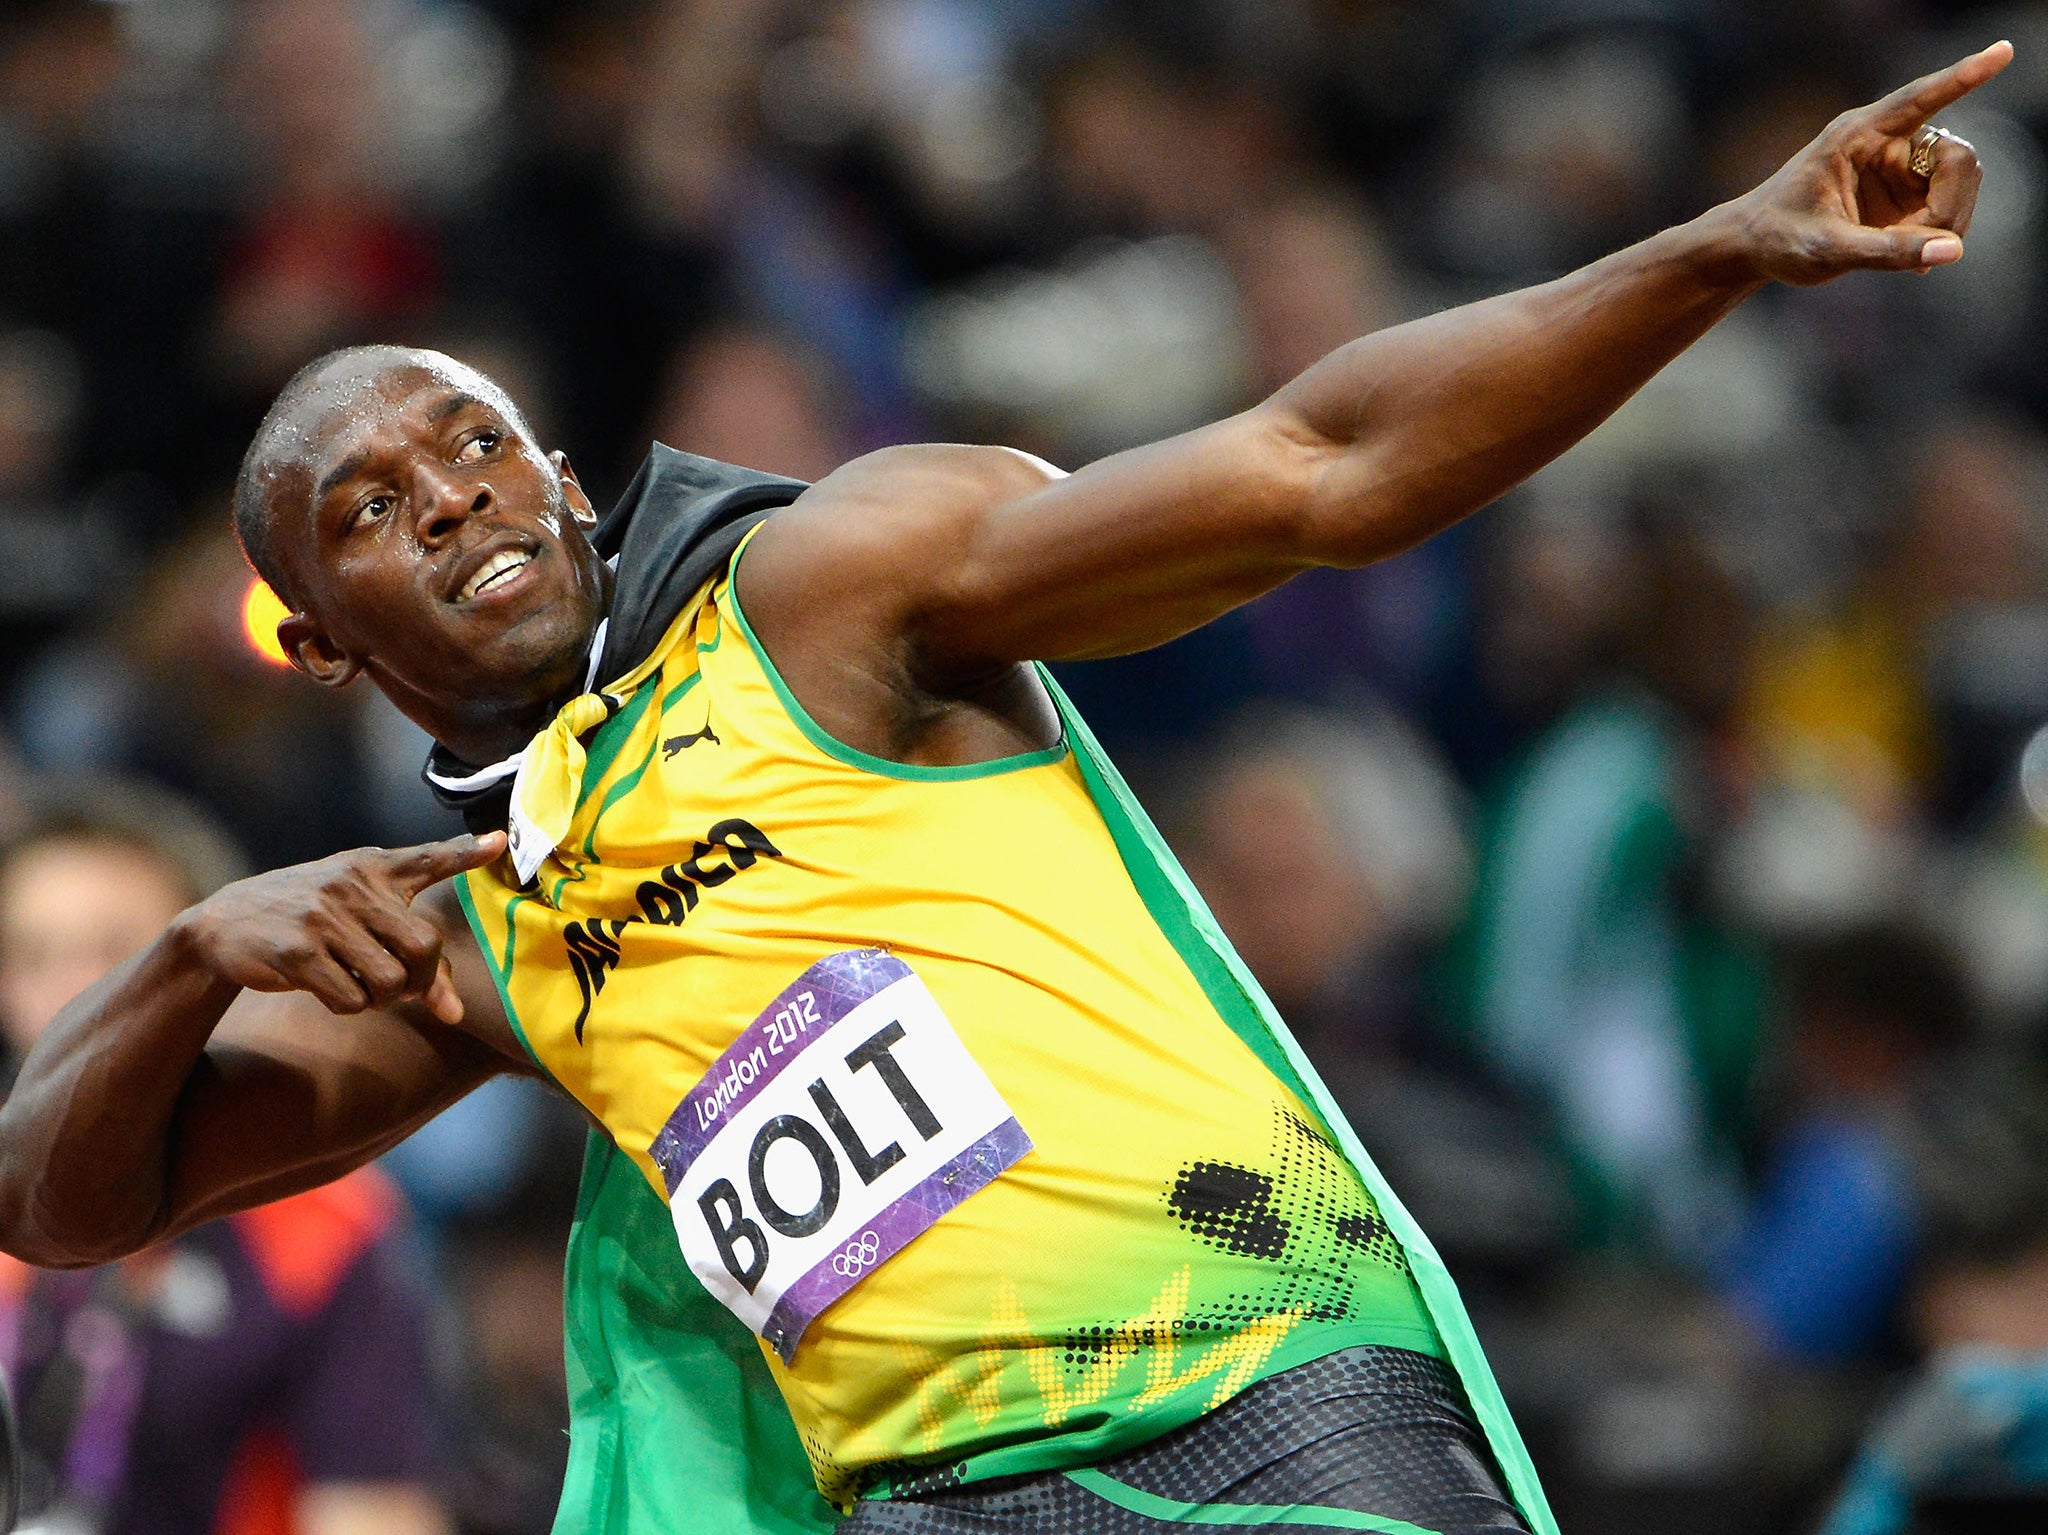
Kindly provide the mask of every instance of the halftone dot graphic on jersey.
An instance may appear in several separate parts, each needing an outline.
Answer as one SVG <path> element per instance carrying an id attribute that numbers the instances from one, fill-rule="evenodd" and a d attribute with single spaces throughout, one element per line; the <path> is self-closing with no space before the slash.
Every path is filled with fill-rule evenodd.
<path id="1" fill-rule="evenodd" d="M 1268 1292 L 1231 1297 L 1252 1314 L 1292 1308 L 1321 1321 L 1347 1318 L 1355 1264 L 1361 1260 L 1405 1272 L 1405 1259 L 1370 1197 L 1325 1134 L 1306 1118 L 1286 1108 L 1273 1110 L 1272 1160 L 1262 1168 L 1211 1160 L 1195 1160 L 1183 1165 L 1166 1194 L 1167 1208 L 1188 1231 L 1209 1245 L 1235 1254 L 1287 1263 L 1290 1275 Z M 1234 1303 L 1226 1314 L 1234 1320 L 1240 1312 Z"/>

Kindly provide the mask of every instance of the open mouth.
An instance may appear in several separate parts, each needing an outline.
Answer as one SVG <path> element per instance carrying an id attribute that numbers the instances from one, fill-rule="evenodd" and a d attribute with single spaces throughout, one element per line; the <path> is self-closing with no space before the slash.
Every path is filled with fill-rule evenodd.
<path id="1" fill-rule="evenodd" d="M 462 584 L 457 593 L 458 600 L 467 601 L 510 585 L 533 560 L 533 552 L 523 549 L 505 549 L 492 555 Z"/>

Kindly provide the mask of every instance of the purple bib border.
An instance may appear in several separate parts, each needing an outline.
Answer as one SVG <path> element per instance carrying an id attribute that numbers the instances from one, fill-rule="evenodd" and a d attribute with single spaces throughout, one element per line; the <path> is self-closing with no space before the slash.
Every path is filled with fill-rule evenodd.
<path id="1" fill-rule="evenodd" d="M 836 1271 L 834 1261 L 846 1255 L 844 1247 L 812 1267 L 784 1290 L 761 1333 L 787 1367 L 811 1321 L 952 1209 L 983 1188 L 1034 1148 L 1032 1141 L 1014 1116 L 968 1147 L 883 1209 L 861 1235 L 873 1234 L 877 1240 L 876 1255 L 848 1274 Z"/>
<path id="2" fill-rule="evenodd" d="M 814 963 L 782 991 L 737 1037 L 672 1112 L 649 1151 L 663 1173 L 667 1193 L 672 1199 L 683 1175 L 728 1120 L 803 1052 L 801 1048 L 785 1048 L 778 1054 L 768 1050 L 772 1020 L 804 991 L 812 992 L 820 1014 L 813 1025 L 820 1033 L 876 994 L 914 973 L 907 964 L 881 948 L 835 952 Z M 717 1104 L 709 1118 L 699 1111 L 704 1104 Z"/>

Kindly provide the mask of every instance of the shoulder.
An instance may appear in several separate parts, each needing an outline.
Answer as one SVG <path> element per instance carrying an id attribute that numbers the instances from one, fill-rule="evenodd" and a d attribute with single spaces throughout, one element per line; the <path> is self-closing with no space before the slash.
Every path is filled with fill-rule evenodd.
<path id="1" fill-rule="evenodd" d="M 1064 476 L 1063 472 L 1034 455 L 1009 447 L 954 444 L 918 444 L 885 448 L 856 458 L 822 479 L 793 504 L 798 508 L 856 500 L 932 500 L 973 505 L 1004 501 L 1028 494 Z"/>
<path id="2" fill-rule="evenodd" d="M 988 545 L 990 528 L 1065 476 L 1040 458 L 1009 448 L 932 444 L 884 449 L 851 461 L 763 523 L 735 572 L 736 591 L 756 639 L 809 715 L 840 741 L 894 761 L 972 762 L 1009 754 L 1023 738 L 1038 746 L 1049 729 L 1034 698 L 1023 727 L 1007 717 L 1018 710 L 1012 667 L 956 669 L 935 662 L 923 640 L 934 614 L 948 611 Z M 1006 701 L 991 714 L 1003 716 L 970 741 L 948 735 L 955 706 L 993 692 Z"/>
<path id="3" fill-rule="evenodd" d="M 864 546 L 898 552 L 920 538 L 942 536 L 994 507 L 1017 501 L 1064 477 L 1063 472 L 1029 453 L 1004 447 L 943 444 L 888 447 L 851 461 L 816 483 L 783 512 L 770 519 L 755 543 L 779 546 L 778 556 L 802 555 L 794 546 L 833 549 L 836 562 Z"/>
<path id="4" fill-rule="evenodd" d="M 1018 502 L 1064 477 L 1063 472 L 1031 454 L 1004 447 L 941 444 L 888 447 L 853 460 L 816 483 L 785 510 L 767 519 L 742 562 L 741 595 L 750 617 L 773 619 L 779 607 L 812 615 L 821 594 L 829 592 L 842 613 L 849 603 L 875 611 L 916 605 L 916 594 L 969 547 L 981 518 L 994 509 Z"/>

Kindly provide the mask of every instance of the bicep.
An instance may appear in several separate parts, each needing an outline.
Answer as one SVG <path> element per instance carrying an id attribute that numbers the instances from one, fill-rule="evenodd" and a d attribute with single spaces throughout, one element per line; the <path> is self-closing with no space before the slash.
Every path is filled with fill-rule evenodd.
<path id="1" fill-rule="evenodd" d="M 1317 444 L 1291 434 L 1279 414 L 1261 408 L 1179 437 L 1103 459 L 1033 493 L 966 513 L 950 560 L 937 565 L 918 629 L 922 643 L 941 654 L 991 661 L 1088 659 L 1143 649 L 1176 637 L 1269 590 L 1314 563 L 1303 515 L 1325 462 Z"/>
<path id="2" fill-rule="evenodd" d="M 174 1118 L 167 1176 L 165 1234 L 328 1182 L 378 1155 L 509 1064 L 480 1040 L 404 1008 L 337 1017 L 303 993 L 242 994 L 224 1017 L 182 1092 Z"/>
<path id="3" fill-rule="evenodd" d="M 1303 517 L 1328 466 L 1325 445 L 1297 430 L 1285 413 L 1263 407 L 1205 428 L 1096 462 L 1069 476 L 1015 473 L 997 450 L 922 449 L 846 471 L 843 486 L 828 480 L 771 523 L 746 561 L 750 613 L 770 587 L 775 601 L 806 607 L 790 627 L 852 629 L 848 655 L 870 636 L 902 640 L 906 662 L 933 686 L 1022 660 L 1086 659 L 1148 648 L 1197 627 L 1316 563 Z"/>

